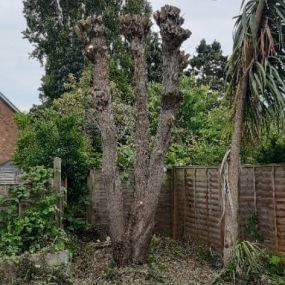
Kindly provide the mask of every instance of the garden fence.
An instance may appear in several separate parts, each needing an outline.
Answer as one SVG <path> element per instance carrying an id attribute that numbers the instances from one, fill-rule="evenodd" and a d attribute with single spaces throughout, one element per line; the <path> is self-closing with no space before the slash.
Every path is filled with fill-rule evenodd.
<path id="1" fill-rule="evenodd" d="M 175 167 L 168 171 L 163 183 L 157 211 L 155 232 L 179 240 L 190 240 L 220 250 L 223 246 L 223 222 L 221 218 L 221 185 L 217 167 Z M 262 244 L 272 251 L 285 255 L 285 165 L 260 165 L 256 166 L 246 165 L 241 170 L 240 179 L 239 202 L 240 207 L 239 212 L 240 234 L 241 239 L 248 238 L 252 230 L 255 235 L 259 233 Z M 100 170 L 92 170 L 88 179 L 88 184 L 90 191 L 90 202 L 88 208 L 88 220 L 91 224 L 106 226 L 108 221 L 107 214 L 107 196 L 103 188 Z M 124 193 L 125 213 L 127 217 L 131 202 L 133 198 L 132 181 L 124 183 Z M 254 224 L 256 217 L 257 223 L 257 230 Z"/>

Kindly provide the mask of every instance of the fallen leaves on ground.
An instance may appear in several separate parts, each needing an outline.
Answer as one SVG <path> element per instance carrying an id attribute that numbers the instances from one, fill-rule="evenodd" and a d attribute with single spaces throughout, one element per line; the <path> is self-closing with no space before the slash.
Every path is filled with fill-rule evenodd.
<path id="1" fill-rule="evenodd" d="M 154 285 L 158 284 L 175 285 L 209 285 L 215 278 L 220 270 L 212 268 L 209 263 L 198 259 L 196 253 L 197 248 L 190 245 L 173 241 L 169 239 L 161 239 L 155 237 L 152 242 L 148 264 L 140 266 L 134 266 L 123 268 L 118 268 L 112 265 L 111 248 L 106 248 L 100 249 L 96 248 L 96 243 L 92 242 L 81 244 L 79 254 L 75 257 L 72 270 L 75 278 L 74 285 L 107 285 L 114 284 L 123 285 L 127 284 L 134 285 Z"/>

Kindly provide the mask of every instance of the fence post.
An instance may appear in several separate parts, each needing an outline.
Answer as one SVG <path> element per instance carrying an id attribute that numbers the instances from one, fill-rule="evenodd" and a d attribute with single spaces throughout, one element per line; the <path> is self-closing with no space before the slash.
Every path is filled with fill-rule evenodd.
<path id="1" fill-rule="evenodd" d="M 207 219 L 207 241 L 209 248 L 211 244 L 210 239 L 209 222 L 209 170 L 210 169 L 206 168 L 206 190 L 207 188 L 206 197 L 206 203 Z"/>
<path id="2" fill-rule="evenodd" d="M 177 199 L 176 195 L 175 178 L 175 167 L 172 167 L 171 174 L 171 183 L 172 201 L 172 237 L 175 241 L 177 238 Z"/>
<path id="3" fill-rule="evenodd" d="M 272 170 L 271 175 L 272 183 L 273 201 L 273 206 L 274 220 L 274 224 L 275 242 L 275 251 L 279 252 L 279 244 L 278 235 L 277 218 L 277 213 L 276 196 L 275 178 L 275 168 L 276 167 L 272 166 Z"/>
<path id="4" fill-rule="evenodd" d="M 64 199 L 62 191 L 61 172 L 61 158 L 56 157 L 55 156 L 53 165 L 54 167 L 54 173 L 53 186 L 58 194 L 59 194 L 57 205 L 58 209 L 58 212 L 56 216 L 56 221 L 58 226 L 62 229 L 63 228 L 63 224 L 64 206 Z"/>

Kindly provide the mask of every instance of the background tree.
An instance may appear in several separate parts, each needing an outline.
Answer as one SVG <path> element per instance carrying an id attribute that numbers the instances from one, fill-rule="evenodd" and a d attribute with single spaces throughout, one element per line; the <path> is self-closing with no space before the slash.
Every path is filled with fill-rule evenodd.
<path id="1" fill-rule="evenodd" d="M 189 165 L 216 165 L 220 164 L 227 149 L 230 142 L 230 135 L 233 127 L 229 123 L 230 115 L 225 101 L 220 99 L 220 93 L 216 91 L 212 91 L 209 87 L 198 84 L 194 78 L 189 76 L 184 75 L 180 83 L 180 90 L 183 95 L 183 100 L 174 126 L 172 132 L 172 138 L 170 147 L 167 153 L 165 162 L 168 167 L 180 165 L 182 166 Z M 150 132 L 153 138 L 157 129 L 161 101 L 160 96 L 162 89 L 162 85 L 158 83 L 152 83 L 149 89 Z"/>
<path id="2" fill-rule="evenodd" d="M 197 82 L 203 85 L 207 85 L 213 90 L 218 91 L 222 91 L 224 88 L 226 74 L 225 70 L 227 59 L 227 57 L 223 55 L 220 43 L 217 41 L 215 41 L 211 44 L 207 44 L 205 39 L 202 39 L 200 43 L 196 49 L 196 54 L 191 58 L 190 62 L 191 68 L 187 71 L 189 73 L 197 78 Z"/>
<path id="3" fill-rule="evenodd" d="M 242 14 L 237 17 L 236 25 L 234 35 L 234 44 L 233 53 L 228 64 L 228 77 L 230 81 L 227 92 L 231 99 L 233 110 L 234 127 L 229 158 L 229 172 L 228 177 L 224 176 L 225 218 L 224 243 L 224 261 L 226 265 L 229 262 L 233 252 L 234 247 L 238 239 L 238 188 L 240 165 L 240 155 L 241 143 L 243 136 L 247 133 L 254 137 L 259 136 L 261 128 L 265 126 L 277 117 L 284 109 L 284 82 L 283 73 L 278 73 L 278 70 L 284 70 L 284 62 L 281 55 L 284 51 L 284 33 L 285 5 L 283 1 L 277 0 L 250 0 L 244 6 Z"/>
<path id="4" fill-rule="evenodd" d="M 69 230 L 73 231 L 85 227 L 86 204 L 88 195 L 86 184 L 86 179 L 90 169 L 100 163 L 100 156 L 92 149 L 87 136 L 82 129 L 83 127 L 81 117 L 69 108 L 70 112 L 69 114 L 57 111 L 53 106 L 39 111 L 35 114 L 31 115 L 21 114 L 17 114 L 17 122 L 19 129 L 19 135 L 17 145 L 17 149 L 13 159 L 16 165 L 27 172 L 32 167 L 39 166 L 52 167 L 54 157 L 62 157 L 62 175 L 68 179 L 68 206 L 65 218 L 65 224 Z"/>
<path id="5" fill-rule="evenodd" d="M 102 174 L 105 188 L 108 195 L 108 205 L 110 232 L 112 241 L 113 255 L 115 262 L 119 265 L 124 265 L 131 262 L 138 263 L 145 263 L 154 225 L 154 218 L 164 171 L 164 159 L 171 140 L 171 131 L 175 117 L 178 112 L 181 97 L 178 87 L 179 77 L 187 64 L 187 57 L 179 50 L 182 43 L 190 36 L 190 31 L 182 29 L 183 20 L 180 16 L 180 9 L 167 5 L 155 14 L 155 19 L 161 28 L 163 64 L 163 93 L 161 103 L 161 110 L 156 135 L 150 152 L 149 123 L 147 104 L 147 89 L 146 85 L 147 79 L 146 56 L 146 37 L 149 32 L 151 23 L 148 17 L 133 15 L 121 16 L 122 30 L 131 47 L 134 63 L 135 109 L 136 118 L 135 149 L 135 170 L 134 201 L 128 221 L 124 219 L 123 201 L 118 168 L 117 129 L 114 123 L 112 107 L 112 100 L 108 69 L 108 49 L 106 39 L 106 30 L 100 17 L 95 18 L 89 17 L 84 21 L 80 22 L 77 31 L 79 39 L 84 43 L 85 53 L 94 65 L 94 89 L 95 107 L 97 111 L 97 118 L 102 138 L 103 155 L 102 162 Z"/>
<path id="6" fill-rule="evenodd" d="M 73 30 L 74 24 L 88 14 L 95 15 L 103 15 L 105 24 L 108 28 L 108 39 L 112 44 L 110 67 L 111 78 L 117 82 L 119 88 L 129 96 L 131 91 L 123 88 L 127 85 L 124 83 L 130 83 L 129 78 L 131 78 L 132 66 L 128 48 L 124 41 L 119 35 L 119 30 L 118 16 L 125 11 L 129 13 L 148 14 L 149 16 L 151 12 L 151 8 L 147 0 L 133 1 L 127 1 L 123 6 L 123 1 L 119 0 L 81 0 L 77 1 L 61 0 L 24 0 L 24 13 L 27 23 L 27 27 L 23 34 L 30 42 L 34 46 L 34 50 L 31 55 L 42 63 L 45 69 L 45 73 L 42 79 L 42 85 L 40 89 L 40 94 L 41 98 L 46 100 L 59 98 L 66 91 L 64 85 L 68 80 L 69 74 L 73 74 L 77 80 L 87 65 L 85 62 L 81 47 Z"/>

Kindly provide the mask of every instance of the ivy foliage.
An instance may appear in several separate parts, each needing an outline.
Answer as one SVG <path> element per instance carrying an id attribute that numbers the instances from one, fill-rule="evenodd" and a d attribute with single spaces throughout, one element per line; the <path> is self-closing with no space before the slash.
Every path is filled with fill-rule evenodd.
<path id="1" fill-rule="evenodd" d="M 10 189 L 9 197 L 1 197 L 0 204 L 4 208 L 0 213 L 0 252 L 2 256 L 17 256 L 27 251 L 34 252 L 42 248 L 53 244 L 56 249 L 61 249 L 64 245 L 64 241 L 66 237 L 63 231 L 58 228 L 55 221 L 55 216 L 58 210 L 57 205 L 59 194 L 51 187 L 50 180 L 52 176 L 52 170 L 40 166 L 38 167 L 30 168 L 29 171 L 23 174 L 20 184 Z"/>

